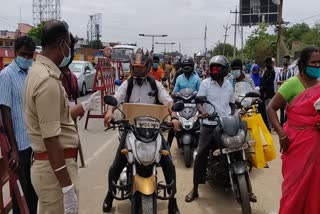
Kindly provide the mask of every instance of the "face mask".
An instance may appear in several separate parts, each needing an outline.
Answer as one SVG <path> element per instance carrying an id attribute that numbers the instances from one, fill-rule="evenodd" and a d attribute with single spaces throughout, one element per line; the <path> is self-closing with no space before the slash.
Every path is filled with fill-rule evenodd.
<path id="1" fill-rule="evenodd" d="M 241 74 L 241 71 L 239 70 L 232 70 L 231 73 L 232 74 L 234 78 L 239 78 Z"/>
<path id="2" fill-rule="evenodd" d="M 158 68 L 158 63 L 153 63 L 153 68 L 156 69 Z"/>
<path id="3" fill-rule="evenodd" d="M 193 72 L 193 68 L 190 66 L 187 66 L 183 67 L 183 69 L 184 73 L 189 74 Z"/>
<path id="4" fill-rule="evenodd" d="M 66 67 L 64 66 L 68 65 L 69 62 L 71 58 L 71 50 L 69 46 L 68 46 L 66 42 L 63 43 L 68 47 L 69 52 L 68 55 L 69 56 L 65 56 L 63 52 L 62 53 L 64 57 L 59 66 L 60 67 Z"/>
<path id="5" fill-rule="evenodd" d="M 255 77 L 259 77 L 259 73 L 253 73 L 251 74 Z"/>
<path id="6" fill-rule="evenodd" d="M 288 63 L 286 62 L 283 63 L 284 66 L 288 66 Z"/>
<path id="7" fill-rule="evenodd" d="M 27 59 L 20 56 L 17 56 L 15 60 L 16 64 L 23 70 L 27 70 L 30 66 L 31 67 L 33 60 L 34 59 Z"/>
<path id="8" fill-rule="evenodd" d="M 318 79 L 320 76 L 320 67 L 308 66 L 306 68 L 306 74 L 313 79 Z"/>

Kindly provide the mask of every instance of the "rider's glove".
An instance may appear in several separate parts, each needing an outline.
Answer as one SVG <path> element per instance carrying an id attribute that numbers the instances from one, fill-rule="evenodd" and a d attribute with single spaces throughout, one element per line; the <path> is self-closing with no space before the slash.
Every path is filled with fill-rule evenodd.
<path id="1" fill-rule="evenodd" d="M 79 206 L 78 200 L 77 196 L 75 192 L 74 184 L 71 185 L 63 188 L 62 188 L 64 203 L 64 214 L 78 214 Z"/>
<path id="2" fill-rule="evenodd" d="M 94 93 L 89 97 L 89 99 L 81 103 L 84 111 L 89 111 L 96 110 L 96 107 L 97 105 L 100 101 L 100 92 L 98 91 Z"/>

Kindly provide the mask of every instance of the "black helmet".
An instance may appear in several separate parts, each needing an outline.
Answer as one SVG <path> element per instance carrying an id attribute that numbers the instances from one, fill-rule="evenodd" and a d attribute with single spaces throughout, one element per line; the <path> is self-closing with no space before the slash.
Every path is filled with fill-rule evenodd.
<path id="1" fill-rule="evenodd" d="M 132 76 L 135 77 L 142 78 L 147 76 L 150 70 L 152 61 L 148 50 L 143 48 L 140 48 L 136 50 L 136 52 L 131 55 L 130 60 L 130 68 Z"/>
<path id="2" fill-rule="evenodd" d="M 229 64 L 228 60 L 225 56 L 219 55 L 212 57 L 209 63 L 210 70 L 210 74 L 211 78 L 215 80 L 221 78 L 225 78 L 223 77 L 227 76 L 229 68 Z"/>
<path id="3" fill-rule="evenodd" d="M 182 71 L 185 73 L 189 74 L 193 72 L 195 63 L 194 62 L 193 58 L 188 56 L 184 56 L 181 60 L 180 64 L 181 66 Z"/>

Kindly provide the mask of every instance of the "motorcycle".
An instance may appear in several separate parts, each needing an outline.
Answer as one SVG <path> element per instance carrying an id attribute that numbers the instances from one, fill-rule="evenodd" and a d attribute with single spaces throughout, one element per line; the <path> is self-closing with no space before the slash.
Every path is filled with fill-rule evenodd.
<path id="1" fill-rule="evenodd" d="M 244 214 L 251 214 L 250 197 L 252 193 L 252 189 L 245 152 L 250 146 L 254 144 L 254 141 L 246 141 L 247 126 L 245 122 L 242 122 L 238 112 L 231 116 L 219 116 L 215 110 L 215 106 L 208 101 L 206 97 L 201 96 L 196 98 L 196 103 L 209 105 L 213 107 L 214 112 L 208 116 L 208 120 L 212 121 L 216 124 L 216 128 L 214 129 L 214 133 L 217 145 L 218 146 L 216 150 L 210 149 L 208 161 L 206 180 L 221 185 L 231 188 L 237 201 L 241 204 L 242 212 Z M 258 94 L 251 92 L 246 95 L 246 97 L 257 97 Z"/>
<path id="2" fill-rule="evenodd" d="M 198 118 L 198 114 L 197 105 L 195 102 L 195 98 L 197 94 L 193 89 L 189 88 L 185 88 L 179 92 L 174 95 L 175 99 L 180 101 L 184 103 L 184 108 L 181 112 L 177 112 L 178 118 L 182 125 L 182 130 L 176 133 L 176 137 L 179 150 L 182 149 L 184 157 L 185 166 L 189 168 L 192 164 L 194 150 L 197 148 L 198 144 L 200 129 L 200 123 Z"/>
<path id="3" fill-rule="evenodd" d="M 119 133 L 126 132 L 125 148 L 121 150 L 122 154 L 126 155 L 127 159 L 127 167 L 123 170 L 117 183 L 113 182 L 113 191 L 111 191 L 115 200 L 125 200 L 130 199 L 131 203 L 131 214 L 157 214 L 157 199 L 164 200 L 168 200 L 173 197 L 174 192 L 170 190 L 174 184 L 174 181 L 166 185 L 161 182 L 158 182 L 157 169 L 162 156 L 170 155 L 170 153 L 163 144 L 162 136 L 162 132 L 171 128 L 164 120 L 161 122 L 156 118 L 149 116 L 141 116 L 135 117 L 133 125 L 126 118 L 126 116 L 118 106 L 117 100 L 113 97 L 108 95 L 104 97 L 105 104 L 116 107 L 121 112 L 124 117 L 124 119 L 117 121 L 112 121 L 113 126 L 106 129 L 106 130 L 118 128 Z M 183 106 L 179 103 L 172 106 L 173 110 L 182 110 Z"/>

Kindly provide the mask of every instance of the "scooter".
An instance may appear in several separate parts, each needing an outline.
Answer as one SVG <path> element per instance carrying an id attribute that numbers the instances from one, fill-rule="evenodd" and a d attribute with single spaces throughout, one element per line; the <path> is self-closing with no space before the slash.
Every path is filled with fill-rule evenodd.
<path id="1" fill-rule="evenodd" d="M 199 114 L 197 109 L 197 105 L 195 102 L 195 98 L 197 94 L 193 89 L 189 88 L 185 88 L 178 93 L 174 94 L 175 100 L 178 100 L 184 104 L 184 109 L 177 113 L 178 118 L 182 125 L 182 131 L 176 132 L 176 136 L 179 149 L 182 149 L 184 157 L 185 166 L 189 168 L 192 164 L 193 160 L 193 154 L 198 145 L 199 136 L 200 132 L 200 122 L 198 116 Z"/>

